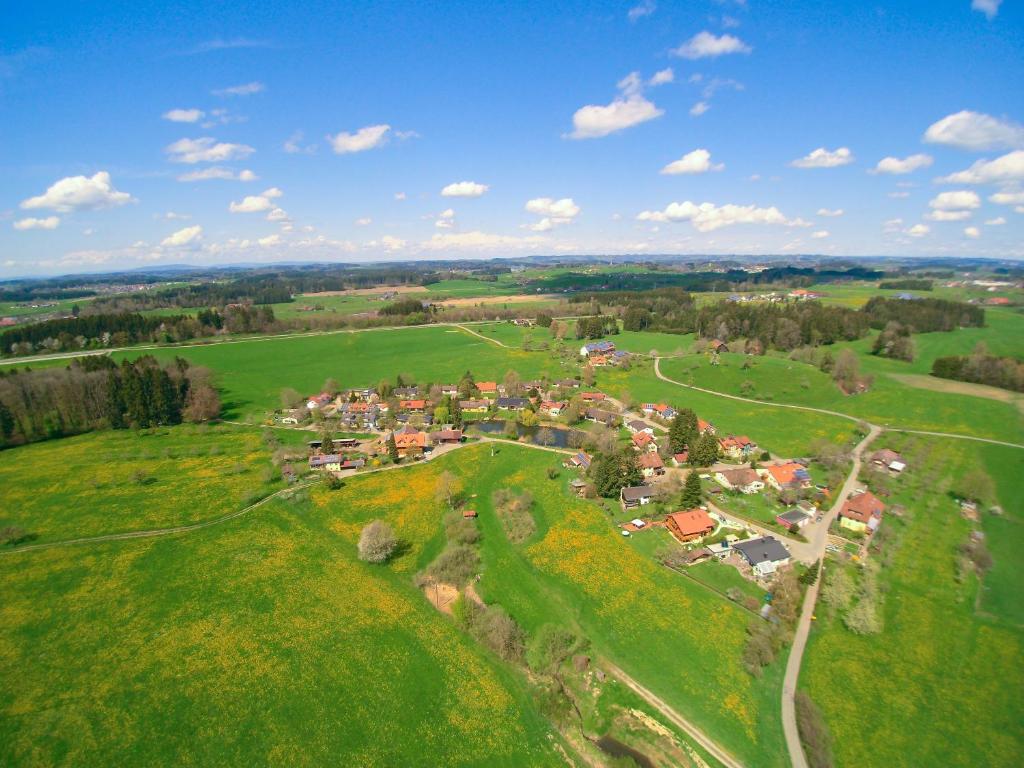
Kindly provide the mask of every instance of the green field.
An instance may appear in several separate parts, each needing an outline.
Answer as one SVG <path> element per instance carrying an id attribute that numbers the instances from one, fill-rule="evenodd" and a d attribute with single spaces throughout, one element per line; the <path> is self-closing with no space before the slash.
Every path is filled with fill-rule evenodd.
<path id="1" fill-rule="evenodd" d="M 905 452 L 911 469 L 895 483 L 893 501 L 907 508 L 902 518 L 888 514 L 882 525 L 894 527 L 893 552 L 880 574 L 884 599 L 884 629 L 878 635 L 854 635 L 820 605 L 799 681 L 822 710 L 833 735 L 837 766 L 884 765 L 1017 766 L 1024 743 L 1024 703 L 1019 694 L 1024 682 L 1020 660 L 1024 647 L 1024 616 L 1021 609 L 1021 530 L 1024 514 L 1018 490 L 1024 456 L 1018 449 L 971 445 L 960 441 L 888 436 L 886 443 Z M 996 517 L 984 511 L 981 523 L 996 565 L 982 583 L 971 574 L 960 584 L 955 578 L 957 548 L 966 541 L 972 525 L 961 517 L 955 500 L 947 493 L 961 475 L 975 466 L 984 466 L 995 480 L 1004 515 Z"/>

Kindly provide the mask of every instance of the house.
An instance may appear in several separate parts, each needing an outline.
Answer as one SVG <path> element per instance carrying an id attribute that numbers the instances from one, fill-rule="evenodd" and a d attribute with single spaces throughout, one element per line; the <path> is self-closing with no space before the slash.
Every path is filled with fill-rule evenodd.
<path id="1" fill-rule="evenodd" d="M 663 403 L 658 403 L 656 404 L 645 404 L 645 412 L 649 415 L 655 415 L 664 420 L 670 420 L 674 418 L 676 414 L 675 409 L 668 405 Z M 652 409 L 649 413 L 646 409 L 647 405 L 651 406 Z"/>
<path id="2" fill-rule="evenodd" d="M 811 483 L 811 479 L 807 470 L 803 465 L 793 462 L 788 462 L 765 467 L 757 472 L 767 484 L 778 491 L 787 490 L 796 490 L 809 487 Z"/>
<path id="3" fill-rule="evenodd" d="M 397 387 L 392 390 L 392 395 L 397 398 L 402 399 L 411 399 L 419 397 L 420 394 L 420 390 L 418 386 L 410 386 L 408 387 Z"/>
<path id="4" fill-rule="evenodd" d="M 376 396 L 375 390 L 368 388 L 350 388 L 343 393 L 338 397 L 350 402 L 354 400 L 368 401 L 372 398 Z"/>
<path id="5" fill-rule="evenodd" d="M 632 433 L 644 432 L 653 437 L 654 432 L 654 428 L 640 420 L 632 420 L 626 424 L 627 429 Z"/>
<path id="6" fill-rule="evenodd" d="M 580 381 L 575 379 L 560 379 L 555 382 L 556 386 L 562 388 L 580 388 Z"/>
<path id="7" fill-rule="evenodd" d="M 605 393 L 597 392 L 583 392 L 580 396 L 583 401 L 588 402 L 598 402 L 603 401 L 606 397 Z"/>
<path id="8" fill-rule="evenodd" d="M 349 469 L 356 470 L 365 466 L 366 460 L 362 458 L 356 458 L 354 459 L 345 459 L 341 465 L 341 469 Z"/>
<path id="9" fill-rule="evenodd" d="M 880 468 L 885 469 L 895 474 L 899 474 L 906 468 L 906 464 L 902 456 L 898 453 L 890 449 L 883 449 L 875 452 L 871 457 L 871 460 L 874 465 Z"/>
<path id="10" fill-rule="evenodd" d="M 592 460 L 590 456 L 582 451 L 580 451 L 566 460 L 562 465 L 568 468 L 588 470 Z"/>
<path id="11" fill-rule="evenodd" d="M 427 401 L 423 399 L 414 399 L 410 400 L 400 400 L 399 405 L 400 409 L 411 412 L 420 413 L 424 412 L 427 404 Z"/>
<path id="12" fill-rule="evenodd" d="M 643 476 L 647 478 L 665 475 L 664 464 L 660 456 L 656 452 L 650 453 L 650 452 L 640 456 L 639 463 Z"/>
<path id="13" fill-rule="evenodd" d="M 649 486 L 643 485 L 644 486 L 625 487 L 620 490 L 620 500 L 624 509 L 628 509 L 633 508 L 650 503 L 654 500 L 655 494 L 654 489 Z"/>
<path id="14" fill-rule="evenodd" d="M 337 454 L 327 454 L 325 455 L 315 455 L 309 457 L 308 463 L 311 470 L 335 471 L 341 471 L 343 458 Z"/>
<path id="15" fill-rule="evenodd" d="M 673 461 L 675 466 L 679 467 L 688 462 L 688 449 L 673 455 Z"/>
<path id="16" fill-rule="evenodd" d="M 463 512 L 463 519 L 474 519 L 478 517 L 476 510 L 466 509 Z"/>
<path id="17" fill-rule="evenodd" d="M 751 567 L 756 575 L 760 577 L 772 574 L 780 567 L 789 563 L 791 557 L 789 552 L 782 543 L 773 537 L 767 536 L 737 542 L 732 545 L 732 549 L 740 553 Z"/>
<path id="18" fill-rule="evenodd" d="M 402 412 L 395 415 L 395 420 L 399 423 L 404 425 L 411 424 L 417 424 L 425 426 L 429 426 L 433 424 L 433 416 L 430 412 L 418 413 Z"/>
<path id="19" fill-rule="evenodd" d="M 545 400 L 541 402 L 540 411 L 554 417 L 558 417 L 567 406 L 569 404 L 565 401 L 555 401 Z"/>
<path id="20" fill-rule="evenodd" d="M 654 438 L 647 432 L 638 432 L 633 434 L 631 440 L 634 448 L 642 452 L 656 452 L 658 447 Z"/>
<path id="21" fill-rule="evenodd" d="M 985 304 L 991 306 L 1007 306 L 1011 304 L 1010 299 L 1005 297 L 990 297 L 985 300 Z"/>
<path id="22" fill-rule="evenodd" d="M 293 416 L 286 416 L 279 419 L 280 423 L 284 425 L 296 425 L 299 423 L 297 418 Z"/>
<path id="23" fill-rule="evenodd" d="M 728 458 L 736 460 L 741 460 L 745 459 L 752 453 L 756 451 L 757 445 L 745 435 L 735 436 L 730 436 L 718 440 L 719 446 L 723 454 Z"/>
<path id="24" fill-rule="evenodd" d="M 399 457 L 421 455 L 429 445 L 429 437 L 427 433 L 410 426 L 406 426 L 401 429 L 392 432 Z"/>
<path id="25" fill-rule="evenodd" d="M 628 362 L 632 355 L 629 352 L 621 350 L 615 350 L 610 357 L 610 361 L 612 365 L 619 365 Z"/>
<path id="26" fill-rule="evenodd" d="M 458 387 L 455 385 L 440 385 L 440 391 L 442 396 L 457 397 L 458 393 Z"/>
<path id="27" fill-rule="evenodd" d="M 708 342 L 707 350 L 714 353 L 723 353 L 729 351 L 728 346 L 725 342 L 718 339 L 713 339 Z"/>
<path id="28" fill-rule="evenodd" d="M 320 393 L 320 394 L 308 397 L 306 405 L 307 409 L 312 410 L 324 407 L 331 403 L 333 397 L 328 393 Z"/>
<path id="29" fill-rule="evenodd" d="M 615 426 L 618 422 L 619 418 L 617 414 L 593 408 L 588 408 L 585 413 L 585 419 L 600 423 L 610 427 Z"/>
<path id="30" fill-rule="evenodd" d="M 780 525 L 790 530 L 801 528 L 811 521 L 813 517 L 798 509 L 794 509 L 776 515 L 776 522 Z"/>
<path id="31" fill-rule="evenodd" d="M 429 433 L 430 442 L 435 445 L 452 444 L 457 444 L 461 442 L 463 438 L 463 431 L 456 429 L 444 429 Z"/>
<path id="32" fill-rule="evenodd" d="M 695 508 L 686 511 L 669 514 L 666 519 L 667 529 L 680 541 L 685 542 L 701 538 L 712 533 L 715 528 L 715 523 L 704 509 Z"/>
<path id="33" fill-rule="evenodd" d="M 476 383 L 477 389 L 483 394 L 497 394 L 497 383 L 492 381 L 485 381 Z"/>
<path id="34" fill-rule="evenodd" d="M 597 367 L 603 367 L 609 365 L 610 363 L 609 357 L 604 355 L 592 355 L 589 359 L 590 365 Z"/>
<path id="35" fill-rule="evenodd" d="M 736 542 L 737 538 L 734 534 L 729 534 L 721 541 L 706 545 L 705 549 L 713 556 L 723 561 L 732 551 L 732 544 Z"/>
<path id="36" fill-rule="evenodd" d="M 581 498 L 585 496 L 586 492 L 587 482 L 579 478 L 574 478 L 569 484 L 574 493 Z"/>
<path id="37" fill-rule="evenodd" d="M 484 399 L 472 399 L 470 400 L 463 400 L 459 401 L 460 410 L 465 413 L 486 413 L 490 407 L 491 401 Z"/>
<path id="38" fill-rule="evenodd" d="M 822 298 L 823 294 L 800 288 L 792 290 L 788 293 L 788 297 L 798 300 L 810 300 Z"/>
<path id="39" fill-rule="evenodd" d="M 589 357 L 596 355 L 608 355 L 615 351 L 616 348 L 614 343 L 610 341 L 600 341 L 584 344 L 580 349 L 580 356 Z"/>
<path id="40" fill-rule="evenodd" d="M 710 423 L 698 417 L 697 422 L 698 431 L 701 435 L 706 434 L 710 434 L 714 435 L 716 432 L 716 428 Z"/>
<path id="41" fill-rule="evenodd" d="M 714 478 L 720 485 L 729 490 L 733 490 L 745 494 L 759 493 L 764 487 L 764 483 L 756 471 L 747 467 L 716 472 Z"/>
<path id="42" fill-rule="evenodd" d="M 499 409 L 506 410 L 514 410 L 519 411 L 524 409 L 529 405 L 529 401 L 527 398 L 517 397 L 498 397 L 496 400 L 496 405 Z"/>
<path id="43" fill-rule="evenodd" d="M 851 496 L 843 505 L 839 513 L 840 526 L 859 533 L 873 532 L 880 524 L 885 505 L 873 494 L 869 491 L 862 491 Z"/>

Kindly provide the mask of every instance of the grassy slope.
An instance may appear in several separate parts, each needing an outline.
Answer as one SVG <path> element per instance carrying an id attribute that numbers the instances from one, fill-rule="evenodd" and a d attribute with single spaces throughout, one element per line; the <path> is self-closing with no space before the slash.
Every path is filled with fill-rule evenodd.
<path id="1" fill-rule="evenodd" d="M 885 594 L 883 632 L 876 636 L 854 636 L 822 608 L 806 654 L 801 680 L 825 714 L 835 740 L 836 766 L 1017 765 L 1024 745 L 1024 706 L 1019 694 L 1024 682 L 1020 660 L 1024 647 L 1024 632 L 1020 608 L 1020 528 L 1024 514 L 1017 491 L 1024 457 L 1014 449 L 892 436 L 886 441 L 906 450 L 911 457 L 910 473 L 899 482 L 895 500 L 905 505 L 910 514 L 901 520 L 889 516 L 884 525 L 899 526 L 901 538 L 891 563 L 880 572 Z M 983 522 L 997 565 L 983 585 L 982 614 L 974 609 L 979 587 L 974 577 L 958 585 L 954 578 L 956 548 L 966 540 L 970 528 L 946 492 L 951 482 L 981 459 L 997 481 L 1000 498 L 1007 513 L 1003 519 L 985 515 Z"/>

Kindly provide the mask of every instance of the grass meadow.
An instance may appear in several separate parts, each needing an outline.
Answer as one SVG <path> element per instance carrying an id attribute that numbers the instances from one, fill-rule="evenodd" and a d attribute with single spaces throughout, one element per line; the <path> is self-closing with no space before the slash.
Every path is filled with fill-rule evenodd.
<path id="1" fill-rule="evenodd" d="M 889 436 L 885 441 L 909 457 L 908 473 L 893 482 L 893 500 L 907 509 L 901 518 L 888 513 L 882 525 L 895 527 L 892 555 L 879 573 L 883 591 L 884 628 L 878 635 L 855 635 L 820 605 L 799 680 L 822 710 L 833 735 L 836 766 L 979 766 L 1017 766 L 1024 746 L 1024 672 L 1020 662 L 1024 647 L 1024 618 L 1021 607 L 1021 529 L 1024 513 L 1019 496 L 1019 479 L 1024 468 L 1024 451 L 929 438 Z M 970 574 L 961 584 L 955 579 L 957 548 L 967 540 L 972 524 L 962 517 L 950 491 L 958 478 L 975 466 L 984 466 L 996 482 L 1002 517 L 984 512 L 980 523 L 996 565 L 982 581 Z"/>

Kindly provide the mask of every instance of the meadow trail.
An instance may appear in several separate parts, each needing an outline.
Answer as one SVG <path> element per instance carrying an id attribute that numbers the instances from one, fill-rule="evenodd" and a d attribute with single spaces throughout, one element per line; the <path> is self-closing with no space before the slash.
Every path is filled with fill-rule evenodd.
<path id="1" fill-rule="evenodd" d="M 690 737 L 724 766 L 728 768 L 743 768 L 743 764 L 707 736 L 696 726 L 677 712 L 662 699 L 639 683 L 620 668 L 608 660 L 603 660 L 602 664 L 610 674 L 617 678 L 635 693 L 656 709 L 676 726 Z"/>
<path id="2" fill-rule="evenodd" d="M 455 327 L 469 334 L 495 344 L 503 348 L 510 349 L 510 347 L 498 339 L 488 337 L 460 324 L 456 324 Z"/>
<path id="3" fill-rule="evenodd" d="M 0 552 L 0 556 L 9 556 L 25 552 L 42 550 L 65 546 L 158 537 L 192 532 L 224 523 L 244 516 L 275 498 L 293 491 L 313 486 L 318 480 L 308 482 L 283 488 L 241 509 L 213 519 L 190 524 L 165 528 L 125 532 L 34 544 Z M 480 436 L 475 442 L 444 446 L 435 450 L 430 457 L 436 457 L 461 448 L 486 443 L 501 445 L 507 444 L 565 455 L 572 455 L 576 451 L 554 447 Z M 348 475 L 346 478 L 359 477 L 380 472 L 398 470 L 418 466 L 419 462 L 412 464 L 394 464 Z M 430 461 L 429 457 L 423 461 Z"/>

